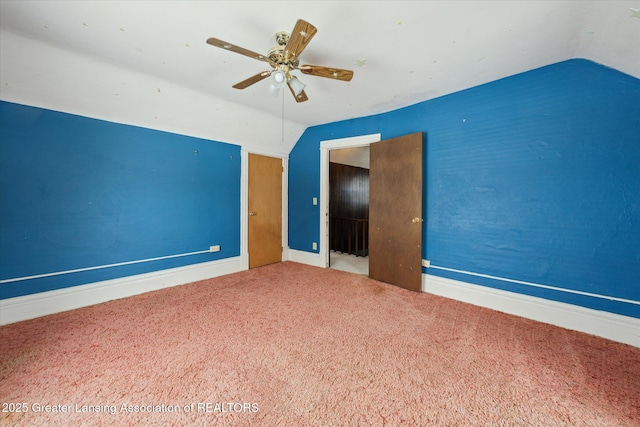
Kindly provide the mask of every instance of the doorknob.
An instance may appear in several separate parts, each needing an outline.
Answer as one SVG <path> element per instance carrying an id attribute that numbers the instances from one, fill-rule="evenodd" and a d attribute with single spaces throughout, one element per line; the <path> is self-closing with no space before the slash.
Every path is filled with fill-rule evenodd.
<path id="1" fill-rule="evenodd" d="M 418 217 L 414 217 L 412 220 L 413 223 L 417 223 L 421 222 L 421 219 Z"/>
<path id="2" fill-rule="evenodd" d="M 253 212 L 249 212 L 249 216 L 256 216 L 257 214 L 258 213 L 251 211 Z"/>

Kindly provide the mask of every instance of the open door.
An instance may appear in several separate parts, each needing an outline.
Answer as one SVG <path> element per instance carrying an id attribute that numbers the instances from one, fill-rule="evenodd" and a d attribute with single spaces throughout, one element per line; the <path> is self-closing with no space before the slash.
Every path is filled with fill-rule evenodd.
<path id="1" fill-rule="evenodd" d="M 422 287 L 422 220 L 423 168 L 423 137 L 421 132 L 371 144 L 370 149 L 369 264 L 369 276 L 374 279 L 395 285 L 410 290 L 420 292 Z"/>
<path id="2" fill-rule="evenodd" d="M 282 261 L 282 176 L 283 170 L 282 159 L 253 154 L 249 154 L 248 173 L 248 208 L 249 212 L 248 225 L 248 246 L 249 268 L 257 267 Z"/>

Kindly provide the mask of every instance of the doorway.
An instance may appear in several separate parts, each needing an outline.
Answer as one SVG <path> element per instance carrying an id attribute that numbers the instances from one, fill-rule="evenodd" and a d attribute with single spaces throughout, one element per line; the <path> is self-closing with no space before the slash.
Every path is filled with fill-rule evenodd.
<path id="1" fill-rule="evenodd" d="M 369 146 L 329 150 L 329 267 L 335 269 L 366 275 L 369 273 L 369 259 L 368 254 L 369 230 Z"/>
<path id="2" fill-rule="evenodd" d="M 330 151 L 336 149 L 367 146 L 375 143 L 379 148 L 377 166 L 382 172 L 378 174 L 377 188 L 384 191 L 372 189 L 376 194 L 384 193 L 383 198 L 377 202 L 376 214 L 370 213 L 370 217 L 375 215 L 377 223 L 369 228 L 376 227 L 374 242 L 370 240 L 369 253 L 377 252 L 370 257 L 369 276 L 376 279 L 415 291 L 421 291 L 422 269 L 422 203 L 423 155 L 422 151 L 423 137 L 422 132 L 381 142 L 380 134 L 367 135 L 351 138 L 324 141 L 320 142 L 320 190 L 321 200 L 320 223 L 320 260 L 325 268 L 330 267 L 329 222 L 329 163 Z M 403 194 L 409 199 L 413 199 L 414 203 L 390 214 L 379 208 L 395 204 L 394 196 Z M 393 190 L 387 185 L 387 181 L 396 181 L 401 184 Z M 413 169 L 410 173 L 406 168 Z"/>
<path id="3" fill-rule="evenodd" d="M 326 268 L 330 267 L 329 221 L 329 173 L 330 151 L 349 148 L 367 147 L 374 142 L 380 141 L 382 135 L 378 134 L 371 134 L 354 137 L 320 141 L 320 240 L 319 255 L 320 257 L 319 266 Z"/>

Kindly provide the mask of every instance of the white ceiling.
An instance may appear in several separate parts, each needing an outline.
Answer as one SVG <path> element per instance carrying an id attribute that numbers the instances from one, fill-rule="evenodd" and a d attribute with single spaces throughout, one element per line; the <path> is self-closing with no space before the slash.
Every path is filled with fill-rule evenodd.
<path id="1" fill-rule="evenodd" d="M 122 122 L 288 153 L 305 127 L 384 112 L 571 58 L 586 58 L 640 78 L 640 1 L 243 1 L 0 1 L 1 99 Z M 205 44 L 208 37 L 216 37 L 264 55 L 275 44 L 274 33 L 291 30 L 298 18 L 306 19 L 319 30 L 301 56 L 300 62 L 354 70 L 354 79 L 348 83 L 295 73 L 307 86 L 308 102 L 296 104 L 288 91 L 284 100 L 268 93 L 268 79 L 241 91 L 230 86 L 269 67 L 265 63 Z"/>

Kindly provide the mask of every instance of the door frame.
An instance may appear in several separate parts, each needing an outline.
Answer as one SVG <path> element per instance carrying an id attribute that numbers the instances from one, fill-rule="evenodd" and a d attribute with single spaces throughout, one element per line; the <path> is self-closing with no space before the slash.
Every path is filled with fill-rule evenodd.
<path id="1" fill-rule="evenodd" d="M 241 233 L 240 242 L 241 270 L 249 270 L 248 235 L 248 217 L 249 213 L 248 208 L 249 164 L 249 154 L 254 154 L 282 159 L 283 170 L 282 179 L 282 230 L 281 245 L 283 248 L 282 260 L 288 259 L 288 246 L 287 242 L 288 230 L 288 165 L 289 157 L 285 154 L 252 148 L 241 147 L 241 189 L 240 212 L 241 217 L 240 228 Z"/>
<path id="2" fill-rule="evenodd" d="M 320 238 L 319 247 L 320 267 L 329 268 L 329 219 L 328 215 L 329 211 L 329 151 L 337 149 L 363 147 L 368 146 L 373 143 L 381 141 L 381 133 L 321 141 L 320 142 Z"/>

